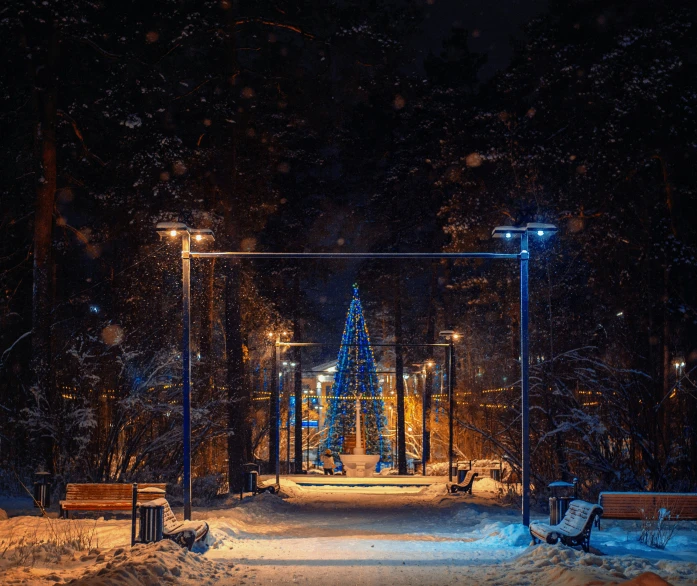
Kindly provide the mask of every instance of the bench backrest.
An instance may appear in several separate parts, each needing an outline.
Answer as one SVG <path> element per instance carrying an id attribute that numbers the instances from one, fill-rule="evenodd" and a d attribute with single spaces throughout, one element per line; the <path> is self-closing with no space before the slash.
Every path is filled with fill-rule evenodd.
<path id="1" fill-rule="evenodd" d="M 603 508 L 603 514 L 604 518 L 621 519 L 640 519 L 646 516 L 650 519 L 660 508 L 670 511 L 672 519 L 678 519 L 693 520 L 697 519 L 697 493 L 668 493 L 648 492 L 642 493 L 620 492 L 602 492 L 599 497 L 599 503 Z"/>
<path id="2" fill-rule="evenodd" d="M 164 508 L 163 515 L 163 524 L 165 533 L 171 533 L 175 531 L 177 526 L 179 523 L 168 502 L 164 499 L 162 499 Z"/>
<path id="3" fill-rule="evenodd" d="M 602 508 L 595 504 L 586 502 L 579 500 L 570 501 L 569 507 L 564 517 L 559 525 L 560 529 L 572 535 L 581 534 L 587 527 L 592 522 L 596 515 L 602 513 Z"/>
<path id="4" fill-rule="evenodd" d="M 103 483 L 97 483 L 77 484 L 71 483 L 66 486 L 66 501 L 130 501 L 132 498 L 132 484 L 122 483 L 109 484 Z M 139 492 L 138 499 L 142 501 L 146 501 L 161 498 L 162 494 L 156 494 L 140 493 L 141 489 L 152 487 L 166 490 L 166 483 L 139 483 L 138 488 Z"/>

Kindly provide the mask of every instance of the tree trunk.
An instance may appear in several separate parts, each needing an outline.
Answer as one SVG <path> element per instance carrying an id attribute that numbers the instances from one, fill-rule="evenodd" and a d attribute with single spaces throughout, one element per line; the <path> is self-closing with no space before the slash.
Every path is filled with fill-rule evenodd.
<path id="1" fill-rule="evenodd" d="M 57 94 L 55 74 L 58 51 L 58 38 L 51 9 L 39 10 L 40 14 L 32 14 L 25 23 L 29 47 L 34 57 L 30 62 L 31 76 L 34 81 L 34 99 L 36 119 L 35 132 L 35 148 L 39 164 L 36 202 L 34 218 L 34 229 L 32 315 L 32 358 L 33 386 L 36 391 L 43 420 L 56 417 L 57 404 L 52 382 L 51 323 L 52 297 L 52 245 L 53 215 L 57 182 L 56 128 L 57 106 Z M 42 435 L 41 455 L 49 471 L 53 473 L 53 454 L 55 438 L 45 431 Z"/>
<path id="2" fill-rule="evenodd" d="M 226 333 L 227 396 L 228 432 L 228 479 L 231 492 L 237 492 L 240 488 L 242 477 L 242 467 L 248 460 L 250 456 L 246 453 L 248 426 L 248 415 L 250 400 L 245 383 L 241 327 L 240 294 L 240 265 L 234 265 L 229 268 L 225 291 L 226 313 L 225 319 Z"/>
<path id="3" fill-rule="evenodd" d="M 424 389 L 423 406 L 424 410 L 423 417 L 423 461 L 427 462 L 431 459 L 430 450 L 431 452 L 430 438 L 432 403 L 433 386 L 435 373 L 435 361 L 434 365 L 426 368 L 426 374 L 424 384 Z M 435 302 L 437 293 L 438 281 L 438 265 L 435 261 L 431 266 L 431 278 L 427 322 L 426 343 L 431 344 L 435 343 L 436 311 L 436 307 Z M 434 360 L 434 352 L 435 348 L 429 346 L 427 356 L 430 360 Z"/>
<path id="4" fill-rule="evenodd" d="M 271 359 L 272 360 L 270 380 L 269 415 L 268 467 L 267 472 L 271 474 L 275 473 L 276 467 L 276 453 L 280 448 L 278 441 L 279 440 L 278 427 L 280 425 L 279 418 L 280 414 L 279 393 L 278 358 L 277 346 L 273 343 Z"/>
<path id="5" fill-rule="evenodd" d="M 397 449 L 398 469 L 399 475 L 407 475 L 405 426 L 405 394 L 403 373 L 404 371 L 402 342 L 401 287 L 401 277 L 398 272 L 396 279 L 394 306 L 395 350 L 395 368 L 397 399 Z"/>
<path id="6" fill-rule="evenodd" d="M 214 375 L 215 367 L 213 353 L 213 329 L 215 314 L 215 257 L 204 264 L 202 295 L 202 316 L 199 340 L 199 347 L 201 359 L 200 366 L 201 392 L 197 394 L 202 401 L 213 399 L 215 391 L 215 379 Z M 201 443 L 202 468 L 206 474 L 210 474 L 214 466 L 213 461 L 213 440 L 209 438 L 202 438 Z"/>

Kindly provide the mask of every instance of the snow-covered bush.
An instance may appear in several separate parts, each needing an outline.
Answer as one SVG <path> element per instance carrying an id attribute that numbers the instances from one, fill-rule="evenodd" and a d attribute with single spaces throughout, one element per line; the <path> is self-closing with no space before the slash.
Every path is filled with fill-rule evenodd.
<path id="1" fill-rule="evenodd" d="M 664 550 L 677 528 L 677 523 L 674 519 L 680 515 L 674 515 L 671 520 L 671 511 L 663 507 L 656 506 L 654 509 L 641 509 L 641 532 L 639 537 L 639 541 L 653 548 Z"/>
<path id="2" fill-rule="evenodd" d="M 209 504 L 224 492 L 227 493 L 227 490 L 223 491 L 223 489 L 227 489 L 227 479 L 221 474 L 210 474 L 205 476 L 194 478 L 192 484 L 192 491 L 195 500 L 201 504 L 205 505 Z"/>
<path id="3" fill-rule="evenodd" d="M 9 566 L 33 566 L 39 562 L 58 563 L 62 561 L 65 556 L 72 556 L 76 552 L 88 551 L 93 552 L 99 547 L 98 537 L 96 531 L 97 520 L 58 520 L 44 517 L 45 524 L 41 527 L 35 527 L 30 531 L 26 531 L 20 534 L 12 533 L 9 538 L 0 539 L 0 561 L 7 561 Z"/>

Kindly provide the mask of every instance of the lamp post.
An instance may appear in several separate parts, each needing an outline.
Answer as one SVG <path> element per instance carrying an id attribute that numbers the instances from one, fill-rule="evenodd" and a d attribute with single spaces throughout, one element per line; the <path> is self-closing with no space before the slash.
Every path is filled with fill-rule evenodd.
<path id="1" fill-rule="evenodd" d="M 286 469 L 286 475 L 291 473 L 290 461 L 291 441 L 291 394 L 290 390 L 292 386 L 290 382 L 289 364 L 286 360 L 282 362 L 283 370 L 282 377 L 280 377 L 281 383 L 281 395 L 285 394 L 286 400 Z M 295 407 L 297 410 L 297 405 Z"/>
<path id="2" fill-rule="evenodd" d="M 444 338 L 448 344 L 448 361 L 447 365 L 448 371 L 448 406 L 449 411 L 448 450 L 448 472 L 449 482 L 452 482 L 453 478 L 452 470 L 453 464 L 453 431 L 454 409 L 455 402 L 454 397 L 454 378 L 455 374 L 454 355 L 454 349 L 453 344 L 460 336 L 452 330 L 444 330 L 439 333 L 439 336 Z"/>
<path id="3" fill-rule="evenodd" d="M 278 333 L 270 332 L 269 338 L 275 339 L 272 360 L 272 373 L 271 377 L 272 381 L 269 410 L 269 469 L 275 473 L 277 486 L 280 481 L 280 403 L 281 398 L 279 390 L 279 379 L 281 375 L 278 368 L 279 356 L 281 344 L 281 335 L 287 335 L 287 332 Z"/>
<path id="4" fill-rule="evenodd" d="M 520 238 L 521 242 L 520 251 L 520 307 L 521 358 L 521 379 L 522 403 L 521 407 L 522 437 L 521 445 L 522 451 L 521 475 L 522 491 L 522 510 L 523 524 L 528 527 L 530 516 L 530 470 L 529 425 L 529 341 L 528 314 L 529 292 L 528 280 L 529 258 L 529 234 L 542 239 L 549 238 L 557 232 L 556 226 L 550 224 L 528 223 L 525 227 L 502 226 L 496 227 L 492 232 L 493 237 L 508 240 Z"/>
<path id="5" fill-rule="evenodd" d="M 160 236 L 175 238 L 181 237 L 182 254 L 182 300 L 183 316 L 182 339 L 182 406 L 183 428 L 183 482 L 184 520 L 191 520 L 191 410 L 190 406 L 191 388 L 190 320 L 190 288 L 191 236 L 196 242 L 213 241 L 213 232 L 208 229 L 192 229 L 182 223 L 168 222 L 161 222 L 156 225 L 156 229 Z"/>
<path id="6" fill-rule="evenodd" d="M 674 364 L 676 376 L 676 388 L 680 388 L 681 381 L 684 371 L 685 363 L 683 357 L 679 357 L 674 360 Z"/>

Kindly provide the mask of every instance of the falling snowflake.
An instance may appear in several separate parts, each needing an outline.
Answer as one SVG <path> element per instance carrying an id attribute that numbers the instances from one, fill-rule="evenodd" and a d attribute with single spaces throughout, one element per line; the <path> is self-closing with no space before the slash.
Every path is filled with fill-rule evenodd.
<path id="1" fill-rule="evenodd" d="M 134 128 L 142 126 L 142 121 L 140 117 L 135 114 L 130 114 L 126 119 L 123 124 L 129 128 Z"/>

